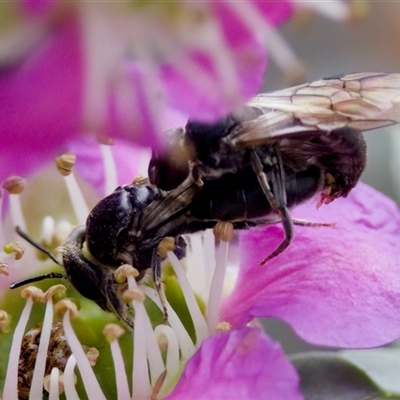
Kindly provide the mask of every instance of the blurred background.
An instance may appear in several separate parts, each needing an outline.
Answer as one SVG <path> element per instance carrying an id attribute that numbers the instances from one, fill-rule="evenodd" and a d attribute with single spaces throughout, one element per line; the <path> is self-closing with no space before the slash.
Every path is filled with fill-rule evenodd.
<path id="1" fill-rule="evenodd" d="M 325 77 L 341 74 L 357 72 L 400 72 L 400 2 L 373 1 L 362 4 L 368 12 L 360 20 L 344 23 L 331 20 L 318 14 L 301 13 L 291 20 L 279 30 L 301 60 L 305 64 L 307 73 L 305 81 L 313 81 Z M 368 147 L 368 164 L 361 180 L 392 198 L 400 205 L 400 178 L 398 172 L 400 168 L 400 127 L 396 126 L 372 131 L 364 133 Z M 285 323 L 278 321 L 267 320 L 263 323 L 269 335 L 280 341 L 286 352 L 290 353 L 317 348 L 301 341 Z M 265 91 L 280 89 L 287 86 L 280 70 L 270 61 L 265 83 Z"/>

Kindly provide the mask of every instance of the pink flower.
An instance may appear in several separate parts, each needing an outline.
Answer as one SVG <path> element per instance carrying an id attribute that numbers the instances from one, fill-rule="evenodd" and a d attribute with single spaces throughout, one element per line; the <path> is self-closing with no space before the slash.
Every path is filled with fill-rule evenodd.
<path id="1" fill-rule="evenodd" d="M 336 228 L 314 227 L 297 227 L 294 241 L 285 252 L 262 267 L 258 264 L 282 239 L 282 229 L 278 226 L 255 229 L 241 235 L 241 268 L 236 288 L 223 305 L 220 316 L 221 320 L 227 321 L 234 326 L 241 326 L 256 317 L 269 317 L 283 319 L 305 340 L 314 344 L 337 347 L 375 347 L 394 340 L 400 336 L 400 253 L 398 242 L 400 231 L 400 214 L 396 205 L 382 194 L 360 183 L 346 199 L 339 199 L 317 211 L 314 204 L 306 204 L 297 208 L 293 213 L 295 217 L 316 222 L 336 222 Z"/>
<path id="2" fill-rule="evenodd" d="M 18 17 L 9 33 L 10 49 L 5 54 L 0 79 L 0 135 L 2 139 L 0 179 L 12 174 L 25 174 L 32 162 L 50 157 L 69 139 L 88 131 L 106 141 L 118 137 L 127 138 L 145 146 L 157 145 L 163 131 L 184 123 L 188 116 L 205 120 L 216 119 L 242 104 L 261 88 L 266 65 L 266 50 L 262 34 L 258 30 L 261 23 L 267 26 L 280 24 L 290 16 L 292 8 L 289 2 L 273 3 L 245 2 L 238 7 L 230 2 L 190 2 L 167 3 L 139 2 L 128 5 L 120 3 L 101 4 L 58 2 L 27 1 L 21 1 Z M 254 26 L 243 15 L 242 8 L 257 15 L 258 25 Z M 9 158 L 15 151 L 19 151 L 20 161 L 18 167 L 9 162 Z"/>

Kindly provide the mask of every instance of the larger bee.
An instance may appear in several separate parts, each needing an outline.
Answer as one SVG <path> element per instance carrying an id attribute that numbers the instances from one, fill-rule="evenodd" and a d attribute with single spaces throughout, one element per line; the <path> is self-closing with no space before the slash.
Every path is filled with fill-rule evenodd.
<path id="1" fill-rule="evenodd" d="M 256 225 L 281 221 L 286 235 L 279 247 L 262 262 L 281 253 L 293 238 L 293 222 L 289 212 L 290 208 L 320 193 L 320 204 L 328 203 L 341 196 L 345 197 L 356 184 L 366 164 L 366 147 L 361 131 L 394 124 L 400 121 L 400 74 L 362 73 L 326 79 L 268 94 L 262 94 L 250 101 L 247 107 L 213 124 L 205 124 L 189 121 L 185 129 L 177 129 L 171 132 L 171 143 L 164 153 L 154 155 L 149 167 L 150 183 L 146 181 L 121 187 L 98 203 L 89 215 L 85 226 L 76 228 L 64 246 L 63 259 L 66 276 L 82 295 L 94 301 L 104 309 L 113 312 L 129 326 L 133 326 L 128 316 L 112 272 L 120 265 L 127 263 L 139 270 L 141 278 L 147 269 L 151 268 L 156 286 L 160 292 L 160 257 L 156 249 L 163 237 L 172 236 L 177 244 L 178 256 L 184 257 L 185 243 L 181 236 L 213 227 L 221 222 L 229 222 L 237 229 L 245 229 Z M 42 279 L 65 276 L 58 274 L 49 274 L 15 283 L 13 287 Z"/>
<path id="2" fill-rule="evenodd" d="M 361 132 L 394 124 L 400 122 L 400 74 L 368 73 L 359 73 L 328 78 L 295 87 L 256 96 L 242 109 L 212 124 L 207 124 L 189 121 L 184 129 L 176 129 L 169 132 L 169 144 L 164 152 L 154 153 L 149 167 L 149 177 L 151 182 L 161 188 L 170 190 L 178 186 L 188 174 L 188 162 L 195 165 L 204 182 L 204 188 L 212 187 L 215 192 L 203 193 L 203 197 L 208 199 L 208 207 L 201 210 L 197 205 L 192 213 L 203 220 L 245 221 L 265 216 L 270 211 L 282 221 L 285 237 L 278 247 L 264 262 L 282 252 L 289 244 L 293 236 L 293 225 L 288 209 L 320 191 L 321 195 L 318 205 L 327 204 L 339 197 L 346 197 L 358 181 L 366 165 L 366 145 Z M 254 201 L 253 190 L 259 198 Z M 261 191 L 264 195 L 264 200 L 259 197 Z M 256 176 L 259 184 L 253 183 Z"/>

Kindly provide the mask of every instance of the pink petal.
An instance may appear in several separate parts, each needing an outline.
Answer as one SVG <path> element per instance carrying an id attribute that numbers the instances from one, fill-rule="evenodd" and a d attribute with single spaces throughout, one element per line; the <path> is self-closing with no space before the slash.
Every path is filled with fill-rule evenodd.
<path id="1" fill-rule="evenodd" d="M 75 140 L 70 141 L 66 147 L 70 151 L 76 154 L 76 160 L 75 171 L 87 182 L 93 186 L 98 192 L 102 196 L 109 194 L 104 192 L 105 167 L 100 145 L 93 136 L 87 135 Z M 117 176 L 117 185 L 129 184 L 136 176 L 141 175 L 146 176 L 150 153 L 141 148 L 121 139 L 112 146 L 110 148 L 116 168 Z"/>
<path id="2" fill-rule="evenodd" d="M 262 2 L 255 0 L 248 1 L 258 8 L 259 13 L 269 20 L 270 23 L 276 26 L 281 24 L 285 22 L 294 14 L 295 10 L 293 6 L 293 2 L 291 1 L 282 0 L 279 2 Z"/>
<path id="3" fill-rule="evenodd" d="M 10 175 L 22 175 L 30 168 L 32 164 L 51 156 L 59 146 L 76 133 L 79 125 L 82 99 L 82 56 L 80 47 L 79 26 L 77 18 L 71 17 L 63 21 L 56 31 L 43 42 L 20 65 L 0 74 L 0 135 L 2 141 L 0 163 L 0 180 Z"/>
<path id="4" fill-rule="evenodd" d="M 378 346 L 392 341 L 400 336 L 400 248 L 398 244 L 400 232 L 400 213 L 394 202 L 364 184 L 359 184 L 346 199 L 339 199 L 317 211 L 309 204 L 298 208 L 293 216 L 319 222 L 337 222 L 336 228 L 318 228 L 296 227 L 296 238 L 285 252 L 262 267 L 257 264 L 278 244 L 282 237 L 282 229 L 277 226 L 253 230 L 242 235 L 242 269 L 237 286 L 222 308 L 221 319 L 228 321 L 235 326 L 245 324 L 254 317 L 270 317 L 282 319 L 291 325 L 298 335 L 309 342 L 321 345 L 348 347 L 369 347 Z"/>
<path id="5" fill-rule="evenodd" d="M 28 15 L 33 16 L 37 16 L 48 15 L 52 11 L 58 6 L 59 6 L 62 0 L 20 0 L 20 6 L 21 10 Z"/>
<path id="6" fill-rule="evenodd" d="M 186 399 L 200 400 L 205 399 L 216 399 L 220 400 L 227 399 L 289 399 L 294 400 L 303 398 L 299 391 L 299 379 L 293 367 L 286 358 L 278 343 L 274 342 L 259 329 L 241 328 L 228 332 L 218 334 L 204 341 L 198 351 L 187 363 L 183 373 L 172 393 L 165 398 L 169 400 Z"/>

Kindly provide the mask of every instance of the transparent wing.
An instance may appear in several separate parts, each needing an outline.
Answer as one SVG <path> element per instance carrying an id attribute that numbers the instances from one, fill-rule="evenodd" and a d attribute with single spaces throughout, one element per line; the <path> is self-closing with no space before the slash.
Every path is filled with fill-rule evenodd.
<path id="1" fill-rule="evenodd" d="M 228 137 L 229 142 L 236 147 L 257 146 L 270 140 L 295 134 L 316 132 L 316 134 L 327 133 L 339 128 L 348 127 L 363 131 L 400 123 L 400 74 L 372 73 L 357 73 L 324 79 L 306 84 L 256 96 L 247 104 L 254 114 L 254 109 L 261 115 L 254 119 L 245 120 L 242 125 Z"/>

